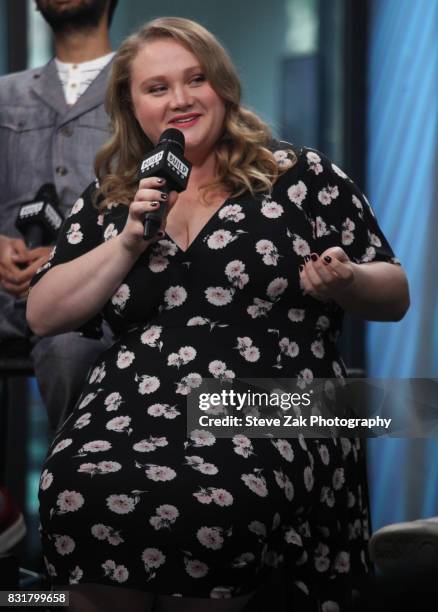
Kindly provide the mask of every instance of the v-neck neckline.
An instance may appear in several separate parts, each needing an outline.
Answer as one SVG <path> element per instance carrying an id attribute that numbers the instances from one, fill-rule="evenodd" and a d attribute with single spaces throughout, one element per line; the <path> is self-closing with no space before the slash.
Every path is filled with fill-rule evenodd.
<path id="1" fill-rule="evenodd" d="M 178 249 L 183 255 L 186 255 L 198 241 L 205 232 L 206 229 L 215 221 L 218 216 L 220 211 L 230 202 L 230 197 L 227 197 L 222 203 L 207 220 L 200 230 L 189 244 L 185 250 L 177 243 L 167 231 L 165 231 L 165 235 Z M 237 200 L 241 198 L 239 196 L 233 199 Z"/>

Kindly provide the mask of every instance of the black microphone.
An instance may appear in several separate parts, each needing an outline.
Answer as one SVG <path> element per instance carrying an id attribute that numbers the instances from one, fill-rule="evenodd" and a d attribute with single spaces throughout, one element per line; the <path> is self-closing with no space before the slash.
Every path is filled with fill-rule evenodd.
<path id="1" fill-rule="evenodd" d="M 21 205 L 15 224 L 25 238 L 26 245 L 30 248 L 51 244 L 55 239 L 64 219 L 62 214 L 59 210 L 59 202 L 55 187 L 52 183 L 46 183 L 39 188 L 34 199 Z"/>
<path id="2" fill-rule="evenodd" d="M 171 191 L 177 191 L 178 193 L 186 189 L 190 174 L 191 168 L 191 164 L 184 157 L 185 138 L 183 133 L 179 130 L 171 128 L 166 130 L 161 134 L 157 147 L 150 152 L 142 161 L 139 173 L 139 180 L 153 176 L 165 179 L 166 183 L 160 190 L 167 194 Z M 145 214 L 144 225 L 144 239 L 150 239 L 156 235 L 160 228 L 165 212 L 165 202 L 160 202 L 160 207 L 155 211 L 150 211 Z"/>

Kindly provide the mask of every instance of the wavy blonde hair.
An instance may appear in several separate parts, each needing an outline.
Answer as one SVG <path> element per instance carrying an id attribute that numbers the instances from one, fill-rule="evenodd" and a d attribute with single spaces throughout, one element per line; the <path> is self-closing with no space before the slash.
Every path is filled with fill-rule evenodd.
<path id="1" fill-rule="evenodd" d="M 130 91 L 131 65 L 139 50 L 147 43 L 158 39 L 169 38 L 175 40 L 195 55 L 199 62 L 207 80 L 226 105 L 223 132 L 216 145 L 217 177 L 215 181 L 202 187 L 204 193 L 218 189 L 225 190 L 235 197 L 248 190 L 252 193 L 269 192 L 281 171 L 269 147 L 272 137 L 268 126 L 255 114 L 241 106 L 241 85 L 235 69 L 226 51 L 212 34 L 202 26 L 194 21 L 175 17 L 163 17 L 149 22 L 123 42 L 115 56 L 106 97 L 106 107 L 112 124 L 113 134 L 109 141 L 101 148 L 96 157 L 95 169 L 100 185 L 98 195 L 104 196 L 99 208 L 104 208 L 111 202 L 128 204 L 132 201 L 138 185 L 138 169 L 140 160 L 153 148 L 153 144 L 144 133 L 135 116 Z"/>

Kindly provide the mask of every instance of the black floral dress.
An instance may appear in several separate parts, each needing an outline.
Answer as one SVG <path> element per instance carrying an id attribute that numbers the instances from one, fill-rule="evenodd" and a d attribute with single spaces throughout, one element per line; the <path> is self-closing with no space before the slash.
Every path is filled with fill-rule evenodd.
<path id="1" fill-rule="evenodd" d="M 140 589 L 153 593 L 208 598 L 233 597 L 253 591 L 276 567 L 285 569 L 291 601 L 299 602 L 303 609 L 333 612 L 343 609 L 356 580 L 367 572 L 367 513 L 362 446 L 357 439 L 252 439 L 238 434 L 231 438 L 217 438 L 205 428 L 186 432 L 186 396 L 198 387 L 202 378 L 296 377 L 302 389 L 316 377 L 341 377 L 346 373 L 336 347 L 343 313 L 333 302 L 321 302 L 301 292 L 298 270 L 305 256 L 339 244 L 356 263 L 379 260 L 397 263 L 364 196 L 339 168 L 315 150 L 304 149 L 297 153 L 297 163 L 285 148 L 274 151 L 283 173 L 269 196 L 253 197 L 247 193 L 224 202 L 185 252 L 167 235 L 142 254 L 102 312 L 118 338 L 93 366 L 79 401 L 52 444 L 44 464 L 39 493 L 43 551 L 47 569 L 54 586 L 90 582 Z M 65 223 L 51 260 L 36 276 L 35 283 L 49 268 L 77 257 L 118 234 L 126 223 L 127 207 L 114 204 L 103 215 L 92 205 L 93 184 L 76 203 Z"/>

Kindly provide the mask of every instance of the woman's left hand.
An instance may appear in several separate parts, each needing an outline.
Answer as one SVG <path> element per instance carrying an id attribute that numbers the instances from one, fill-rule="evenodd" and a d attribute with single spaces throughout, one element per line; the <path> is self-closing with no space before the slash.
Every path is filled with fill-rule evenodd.
<path id="1" fill-rule="evenodd" d="M 319 256 L 315 253 L 310 256 L 306 257 L 306 263 L 300 267 L 300 284 L 303 290 L 304 294 L 308 294 L 317 299 L 324 301 L 334 299 L 342 293 L 353 283 L 355 274 L 354 269 L 354 265 L 341 247 L 333 247 L 326 250 Z"/>

